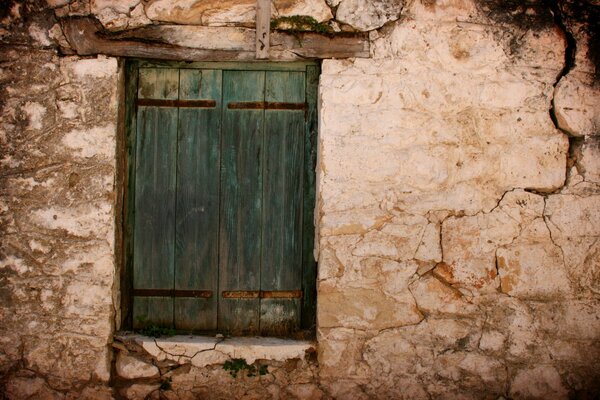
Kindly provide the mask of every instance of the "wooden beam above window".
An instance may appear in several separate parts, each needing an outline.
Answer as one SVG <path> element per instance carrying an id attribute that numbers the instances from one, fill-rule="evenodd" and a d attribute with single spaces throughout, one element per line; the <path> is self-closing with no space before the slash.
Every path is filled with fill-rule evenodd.
<path id="1" fill-rule="evenodd" d="M 102 54 L 110 56 L 188 61 L 252 61 L 257 59 L 256 38 L 256 30 L 236 27 L 217 27 L 156 25 L 115 33 L 106 31 L 96 19 L 75 17 L 61 20 L 63 31 L 73 51 L 79 55 L 93 55 Z M 325 35 L 308 32 L 291 34 L 279 31 L 275 31 L 270 33 L 269 59 L 277 61 L 290 61 L 311 59 L 369 57 L 369 45 L 367 33 L 343 33 L 332 35 Z"/>

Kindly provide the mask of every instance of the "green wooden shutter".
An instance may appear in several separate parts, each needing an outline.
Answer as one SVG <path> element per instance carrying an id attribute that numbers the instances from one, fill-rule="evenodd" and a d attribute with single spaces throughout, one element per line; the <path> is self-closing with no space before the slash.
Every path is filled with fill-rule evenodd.
<path id="1" fill-rule="evenodd" d="M 171 68 L 133 64 L 130 85 L 137 84 L 137 116 L 130 132 L 130 180 L 127 204 L 130 227 L 126 248 L 132 249 L 128 262 L 132 266 L 133 328 L 151 325 L 171 326 L 184 331 L 220 331 L 235 334 L 283 335 L 314 326 L 315 265 L 312 256 L 313 228 L 317 66 L 307 64 L 284 67 L 270 65 L 245 71 L 240 65 L 203 65 L 199 67 Z"/>
<path id="2" fill-rule="evenodd" d="M 134 289 L 140 290 L 140 296 L 136 296 L 133 304 L 135 323 L 150 323 L 171 326 L 173 318 L 173 299 L 165 292 L 173 288 L 174 267 L 175 209 L 177 138 L 178 112 L 177 108 L 150 106 L 138 106 L 135 170 L 135 202 L 133 278 Z M 138 98 L 146 100 L 175 100 L 178 95 L 178 69 L 140 69 Z M 152 294 L 163 294 L 156 297 Z"/>

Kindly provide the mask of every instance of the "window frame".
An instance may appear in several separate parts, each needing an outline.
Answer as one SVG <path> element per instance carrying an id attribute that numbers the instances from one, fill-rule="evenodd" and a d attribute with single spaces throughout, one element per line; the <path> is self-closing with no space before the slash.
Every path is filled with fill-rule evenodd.
<path id="1" fill-rule="evenodd" d="M 318 107 L 318 84 L 320 72 L 320 63 L 314 61 L 290 62 L 176 62 L 140 60 L 126 60 L 123 67 L 124 79 L 123 107 L 121 116 L 123 137 L 121 144 L 121 200 L 122 206 L 120 230 L 121 235 L 120 308 L 120 328 L 132 330 L 133 326 L 133 232 L 134 215 L 135 148 L 137 129 L 137 107 L 135 103 L 137 96 L 139 69 L 146 67 L 161 68 L 204 68 L 228 70 L 264 71 L 275 70 L 304 70 L 306 74 L 306 100 L 308 107 L 306 111 L 306 129 L 304 139 L 304 168 L 302 172 L 305 188 L 302 199 L 304 212 L 302 219 L 302 258 L 302 291 L 300 329 L 288 336 L 298 339 L 314 339 L 316 332 L 316 286 L 317 266 L 314 256 L 315 227 L 314 218 L 316 199 L 316 162 L 318 127 L 317 105 Z M 224 333 L 218 330 L 207 332 L 199 331 L 193 333 L 204 334 Z"/>

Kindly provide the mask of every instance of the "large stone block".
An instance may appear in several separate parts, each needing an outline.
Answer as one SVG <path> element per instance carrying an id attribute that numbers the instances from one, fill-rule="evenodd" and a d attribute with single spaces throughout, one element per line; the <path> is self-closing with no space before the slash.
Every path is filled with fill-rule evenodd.
<path id="1" fill-rule="evenodd" d="M 367 31 L 379 28 L 388 22 L 397 20 L 399 18 L 403 8 L 404 2 L 396 0 L 340 0 L 336 14 L 336 20 L 343 23 L 350 25 L 354 28 L 363 31 Z"/>
<path id="2" fill-rule="evenodd" d="M 223 26 L 228 25 L 239 25 L 250 26 L 254 24 L 256 2 L 252 0 L 232 1 L 233 0 L 218 1 L 180 0 L 174 1 L 168 0 L 153 0 L 145 6 L 146 15 L 153 21 L 170 22 L 179 24 Z M 331 11 L 324 0 L 305 0 L 298 2 L 286 0 L 273 0 L 272 5 L 272 11 L 275 17 L 282 16 L 303 15 L 312 17 L 319 21 L 328 21 L 332 16 Z"/>
<path id="3" fill-rule="evenodd" d="M 553 103 L 558 125 L 562 129 L 571 135 L 579 137 L 584 136 L 595 136 L 600 135 L 600 89 L 595 85 L 591 74 L 574 71 L 561 78 L 556 87 Z"/>
<path id="4" fill-rule="evenodd" d="M 423 317 L 417 308 L 413 297 L 406 291 L 403 296 L 397 295 L 393 297 L 388 296 L 378 289 L 372 288 L 333 287 L 328 284 L 322 282 L 319 286 L 319 299 L 318 326 L 322 328 L 344 327 L 362 329 L 373 329 L 378 330 L 418 323 Z"/>
<path id="5" fill-rule="evenodd" d="M 125 379 L 152 378 L 159 376 L 159 369 L 154 365 L 150 364 L 135 357 L 119 352 L 115 364 L 116 371 L 119 376 Z"/>
<path id="6" fill-rule="evenodd" d="M 556 369 L 550 365 L 540 365 L 529 369 L 525 369 L 518 372 L 510 386 L 510 396 L 517 399 L 546 399 L 550 398 L 559 400 L 568 398 L 568 391 L 565 387 Z"/>

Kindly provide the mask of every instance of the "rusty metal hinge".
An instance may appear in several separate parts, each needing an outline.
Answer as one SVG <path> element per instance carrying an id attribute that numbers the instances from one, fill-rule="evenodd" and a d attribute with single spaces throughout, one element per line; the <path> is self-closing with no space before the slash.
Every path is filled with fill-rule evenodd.
<path id="1" fill-rule="evenodd" d="M 302 290 L 295 290 L 291 291 L 222 291 L 222 298 L 233 299 L 256 299 L 260 298 L 279 299 L 287 299 L 302 298 L 303 294 Z"/>

